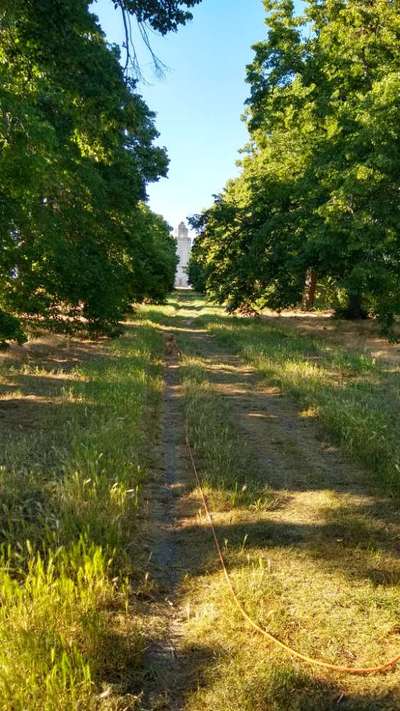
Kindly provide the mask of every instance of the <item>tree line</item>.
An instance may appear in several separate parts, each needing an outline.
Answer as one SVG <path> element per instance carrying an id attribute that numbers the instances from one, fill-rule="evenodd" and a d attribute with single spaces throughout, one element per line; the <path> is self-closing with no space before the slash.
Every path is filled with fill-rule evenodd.
<path id="1" fill-rule="evenodd" d="M 230 180 L 208 209 L 190 220 L 198 234 L 189 268 L 192 284 L 232 310 L 267 306 L 277 310 L 304 302 L 312 306 L 316 292 L 344 315 L 359 317 L 369 314 L 378 317 L 385 332 L 391 334 L 396 315 L 400 310 L 400 0 L 305 0 L 301 14 L 296 12 L 293 0 L 265 0 L 267 38 L 254 46 L 254 59 L 246 69 L 250 92 L 245 115 L 250 139 L 242 152 L 240 176 Z"/>
<path id="2" fill-rule="evenodd" d="M 84 317 L 91 328 L 112 334 L 128 305 L 144 299 L 163 300 L 173 285 L 176 262 L 175 243 L 163 218 L 153 213 L 146 203 L 146 185 L 167 174 L 168 160 L 165 150 L 155 145 L 157 134 L 152 113 L 137 91 L 137 82 L 121 61 L 121 47 L 109 45 L 88 0 L 3 0 L 0 11 L 0 342 L 10 339 L 24 340 L 23 317 L 27 315 L 57 319 L 61 316 L 74 320 Z M 109 0 L 121 12 L 126 26 L 127 18 L 135 18 L 144 32 L 151 28 L 163 34 L 174 31 L 191 17 L 189 10 L 198 0 Z M 129 58 L 129 43 L 124 48 Z"/>

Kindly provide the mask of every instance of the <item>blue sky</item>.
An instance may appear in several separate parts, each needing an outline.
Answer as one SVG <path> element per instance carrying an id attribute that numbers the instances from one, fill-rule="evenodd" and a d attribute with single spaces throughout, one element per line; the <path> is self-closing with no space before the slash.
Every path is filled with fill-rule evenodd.
<path id="1" fill-rule="evenodd" d="M 150 206 L 165 217 L 173 227 L 182 219 L 210 205 L 213 193 L 221 191 L 227 179 L 235 175 L 238 151 L 247 141 L 246 127 L 240 119 L 248 90 L 245 80 L 245 67 L 252 57 L 251 45 L 266 36 L 262 0 L 204 0 L 193 12 L 194 20 L 178 31 L 165 37 L 153 36 L 152 44 L 157 54 L 169 68 L 163 79 L 156 78 L 151 68 L 149 55 L 141 51 L 141 62 L 148 84 L 140 83 L 139 90 L 151 109 L 157 113 L 156 123 L 160 134 L 159 143 L 166 146 L 170 160 L 169 178 L 149 187 Z M 92 7 L 110 41 L 123 42 L 121 15 L 113 9 L 111 0 L 98 0 Z"/>
<path id="2" fill-rule="evenodd" d="M 251 45 L 266 37 L 265 14 L 262 0 L 203 0 L 193 11 L 194 19 L 176 32 L 163 37 L 156 34 L 152 35 L 152 46 L 156 54 L 167 66 L 164 78 L 157 78 L 152 69 L 150 56 L 139 39 L 136 44 L 142 69 L 147 81 L 139 83 L 138 90 L 155 113 L 160 145 L 166 146 L 170 160 L 169 177 L 149 186 L 150 205 L 157 212 L 161 213 L 174 228 L 182 219 L 211 205 L 212 194 L 220 192 L 228 178 L 237 174 L 236 162 L 239 150 L 247 141 L 247 129 L 241 118 L 250 89 L 245 82 L 245 68 L 253 56 Z M 94 0 L 92 9 L 97 14 L 109 40 L 121 44 L 124 38 L 121 14 L 114 9 L 112 0 Z M 300 8 L 303 4 L 298 0 L 295 5 Z"/>

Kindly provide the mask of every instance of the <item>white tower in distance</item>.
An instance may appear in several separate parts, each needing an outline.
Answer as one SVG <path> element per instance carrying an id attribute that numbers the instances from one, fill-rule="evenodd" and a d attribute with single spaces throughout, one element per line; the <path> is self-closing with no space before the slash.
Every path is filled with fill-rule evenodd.
<path id="1" fill-rule="evenodd" d="M 177 244 L 177 254 L 179 259 L 175 279 L 175 287 L 188 288 L 189 286 L 187 271 L 188 264 L 192 247 L 192 244 L 188 229 L 183 221 L 179 224 L 176 238 Z"/>

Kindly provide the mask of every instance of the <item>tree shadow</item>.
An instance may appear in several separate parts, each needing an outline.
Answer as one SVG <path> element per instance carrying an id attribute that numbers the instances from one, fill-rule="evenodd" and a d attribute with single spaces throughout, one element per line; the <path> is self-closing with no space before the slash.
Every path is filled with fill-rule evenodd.
<path id="1" fill-rule="evenodd" d="M 329 508 L 320 507 L 318 521 L 300 521 L 276 518 L 276 513 L 235 512 L 216 515 L 216 527 L 219 539 L 227 548 L 227 559 L 232 570 L 243 567 L 244 558 L 243 547 L 249 555 L 268 557 L 270 549 L 297 551 L 328 573 L 345 575 L 350 581 L 366 581 L 376 586 L 391 587 L 400 582 L 400 573 L 393 544 L 393 532 L 387 526 L 389 519 L 394 527 L 399 523 L 392 502 L 379 498 L 371 488 L 367 477 L 342 461 L 340 455 L 325 442 L 326 436 L 311 418 L 305 419 L 294 402 L 287 397 L 283 408 L 281 394 L 272 388 L 269 393 L 254 391 L 254 375 L 250 369 L 236 368 L 235 356 L 216 371 L 215 366 L 223 351 L 216 348 L 214 356 L 208 357 L 205 368 L 210 385 L 223 393 L 234 414 L 239 409 L 243 415 L 239 430 L 258 459 L 265 483 L 288 495 L 286 503 L 289 509 L 291 498 L 300 493 L 329 492 L 333 495 L 346 495 L 345 503 Z M 391 691 L 381 694 L 373 690 L 344 694 L 340 682 L 330 682 L 299 670 L 286 659 L 270 673 L 272 664 L 268 658 L 264 679 L 262 673 L 255 681 L 249 680 L 246 693 L 246 707 L 251 709 L 251 698 L 255 709 L 270 710 L 272 697 L 276 709 L 297 711 L 342 708 L 363 711 L 369 709 L 395 709 L 398 700 Z M 178 548 L 181 567 L 192 578 L 218 572 L 220 568 L 208 526 L 202 517 L 196 517 L 192 511 L 191 520 L 178 530 L 171 532 L 172 544 Z M 204 356 L 204 328 L 211 320 L 204 317 L 191 319 L 181 313 L 171 317 L 161 314 L 162 329 L 156 322 L 154 327 L 177 334 L 190 333 L 193 345 L 188 352 Z M 185 692 L 188 700 L 198 687 L 211 687 L 224 656 L 221 649 L 200 649 L 200 674 Z M 270 450 L 271 424 L 284 419 L 284 437 L 292 440 L 292 449 L 283 456 L 284 442 L 277 442 L 275 459 Z M 324 451 L 310 478 L 308 448 L 320 449 L 322 444 Z M 378 567 L 374 566 L 372 558 L 375 551 L 384 554 Z M 298 430 L 307 443 L 299 449 L 295 434 Z M 280 478 L 283 468 L 292 470 L 288 480 Z M 255 432 L 253 425 L 246 430 L 244 424 L 256 421 L 261 425 Z M 338 476 L 325 478 L 325 473 L 333 468 Z M 310 345 L 308 357 L 319 357 Z M 277 476 L 275 471 L 278 458 L 283 459 Z M 186 371 L 182 360 L 179 365 L 180 376 Z M 195 488 L 194 481 L 187 489 L 188 496 Z M 225 316 L 223 322 L 232 324 L 232 317 Z M 189 657 L 188 669 L 197 663 Z M 243 330 L 254 325 L 248 320 Z M 222 323 L 218 315 L 214 322 Z M 153 312 L 154 321 L 160 318 Z"/>
<path id="2" fill-rule="evenodd" d="M 269 711 L 273 699 L 273 708 L 277 711 L 332 711 L 339 708 L 349 711 L 376 711 L 380 710 L 393 711 L 397 708 L 398 702 L 397 695 L 391 691 L 386 693 L 372 692 L 352 692 L 346 693 L 345 688 L 338 680 L 328 680 L 311 675 L 306 669 L 301 669 L 286 659 L 275 662 L 265 664 L 265 671 L 245 685 L 242 692 L 246 699 L 249 708 L 253 707 L 265 711 Z"/>

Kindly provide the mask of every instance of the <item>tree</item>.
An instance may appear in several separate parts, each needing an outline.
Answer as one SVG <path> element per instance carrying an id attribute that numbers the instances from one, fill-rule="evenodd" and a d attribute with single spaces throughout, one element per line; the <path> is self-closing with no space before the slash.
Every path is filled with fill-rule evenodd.
<path id="1" fill-rule="evenodd" d="M 200 3 L 202 0 L 112 0 L 115 7 L 121 7 L 127 12 L 135 16 L 139 23 L 148 23 L 154 30 L 158 31 L 162 34 L 172 31 L 176 31 L 179 26 L 192 19 L 192 15 L 186 8 L 191 8 Z"/>
<path id="2" fill-rule="evenodd" d="M 215 298 L 238 306 L 249 301 L 279 308 L 300 303 L 307 275 L 329 280 L 348 293 L 349 309 L 361 315 L 365 307 L 378 316 L 386 329 L 390 329 L 395 314 L 400 312 L 399 255 L 399 207 L 397 197 L 399 189 L 399 75 L 400 4 L 386 0 L 307 0 L 304 16 L 296 16 L 291 0 L 266 0 L 268 38 L 255 46 L 255 58 L 247 70 L 251 90 L 247 113 L 250 141 L 243 158 L 241 175 L 228 185 L 199 223 L 200 239 L 196 259 L 206 265 L 207 288 Z M 217 260 L 225 263 L 222 272 Z"/>
<path id="3" fill-rule="evenodd" d="M 206 292 L 206 272 L 205 267 L 202 262 L 202 249 L 200 244 L 195 240 L 192 247 L 188 265 L 188 279 L 189 283 L 193 288 L 196 291 L 203 294 Z M 193 223 L 196 221 L 197 216 L 194 216 Z"/>
<path id="4" fill-rule="evenodd" d="M 4 315 L 0 321 L 0 338 L 10 338 L 13 324 L 15 336 L 21 338 L 20 327 L 12 314 L 56 315 L 60 312 L 84 315 L 96 330 L 112 331 L 132 298 L 163 298 L 172 285 L 171 271 L 175 263 L 174 242 L 170 239 L 168 227 L 143 204 L 146 199 L 146 184 L 166 174 L 168 162 L 165 150 L 153 145 L 157 135 L 153 115 L 136 90 L 136 81 L 125 78 L 118 47 L 109 47 L 87 0 L 16 0 L 3 3 L 1 22 L 2 42 L 0 52 L 0 140 L 2 148 L 0 167 L 0 306 Z M 139 22 L 145 22 L 162 32 L 175 29 L 191 15 L 185 10 L 196 2 L 144 1 L 123 3 L 126 12 L 135 13 Z M 137 266 L 144 264 L 145 277 Z M 149 283 L 151 273 L 155 284 Z"/>

